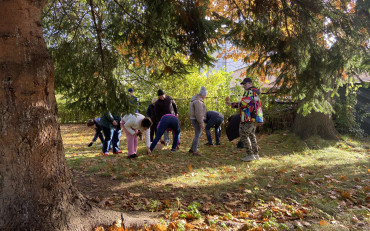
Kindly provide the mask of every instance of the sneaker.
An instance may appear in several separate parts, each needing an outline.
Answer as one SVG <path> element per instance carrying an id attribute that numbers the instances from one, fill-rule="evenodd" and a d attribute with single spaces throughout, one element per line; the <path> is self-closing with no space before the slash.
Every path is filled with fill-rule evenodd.
<path id="1" fill-rule="evenodd" d="M 99 146 L 98 144 L 98 147 L 102 147 L 103 145 L 104 144 L 100 144 Z"/>
<path id="2" fill-rule="evenodd" d="M 137 154 L 133 154 L 131 155 L 130 155 L 126 158 L 130 159 L 134 159 L 138 157 Z"/>
<path id="3" fill-rule="evenodd" d="M 206 142 L 208 143 L 203 144 L 207 146 L 212 146 L 214 144 L 210 143 Z"/>
<path id="4" fill-rule="evenodd" d="M 260 158 L 258 154 L 254 155 L 255 160 L 259 160 Z"/>
<path id="5" fill-rule="evenodd" d="M 189 149 L 189 153 L 193 153 L 193 150 L 191 149 Z"/>
<path id="6" fill-rule="evenodd" d="M 118 152 L 113 152 L 113 154 L 119 154 L 123 152 L 120 150 L 116 151 Z"/>
<path id="7" fill-rule="evenodd" d="M 247 155 L 243 158 L 240 159 L 243 161 L 249 162 L 255 160 L 256 160 L 255 156 L 253 155 Z"/>
<path id="8" fill-rule="evenodd" d="M 176 149 L 171 149 L 171 152 L 176 152 L 178 150 Z"/>
<path id="9" fill-rule="evenodd" d="M 201 153 L 197 152 L 193 152 L 192 155 L 195 156 L 203 156 Z"/>
<path id="10" fill-rule="evenodd" d="M 222 145 L 220 143 L 216 143 L 216 145 Z"/>
<path id="11" fill-rule="evenodd" d="M 109 155 L 109 152 L 106 152 L 102 155 L 107 156 Z"/>

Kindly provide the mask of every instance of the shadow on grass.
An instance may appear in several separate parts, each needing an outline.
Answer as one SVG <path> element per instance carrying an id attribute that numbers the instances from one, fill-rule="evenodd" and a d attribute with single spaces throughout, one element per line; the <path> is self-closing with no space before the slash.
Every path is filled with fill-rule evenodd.
<path id="1" fill-rule="evenodd" d="M 192 132 L 186 131 L 182 133 L 182 145 L 180 151 L 172 153 L 167 149 L 154 152 L 151 156 L 141 156 L 136 160 L 128 160 L 125 155 L 96 156 L 98 148 L 79 147 L 72 139 L 66 144 L 67 160 L 69 166 L 72 170 L 77 187 L 86 195 L 91 198 L 105 198 L 114 197 L 118 202 L 111 205 L 113 209 L 122 210 L 144 210 L 153 209 L 160 202 L 162 208 L 176 206 L 183 208 L 193 201 L 197 201 L 218 211 L 241 211 L 249 209 L 259 202 L 268 201 L 274 198 L 293 203 L 297 202 L 307 204 L 322 212 L 333 216 L 338 210 L 338 203 L 360 204 L 365 203 L 367 193 L 365 189 L 370 182 L 368 178 L 369 156 L 363 153 L 351 153 L 351 150 L 344 150 L 336 148 L 336 142 L 329 142 L 316 138 L 304 142 L 287 132 L 259 135 L 259 144 L 261 148 L 261 160 L 248 163 L 239 161 L 245 154 L 245 150 L 236 148 L 235 142 L 227 142 L 224 135 L 221 141 L 223 145 L 210 147 L 200 146 L 203 157 L 193 157 L 187 151 L 192 139 Z M 88 143 L 89 133 L 82 129 L 81 135 L 76 137 L 84 137 L 82 143 Z M 139 153 L 144 153 L 145 148 L 142 141 L 139 148 Z M 82 154 L 72 155 L 76 150 L 80 150 Z M 125 147 L 125 142 L 121 142 L 121 148 Z M 169 201 L 170 205 L 162 201 Z"/>

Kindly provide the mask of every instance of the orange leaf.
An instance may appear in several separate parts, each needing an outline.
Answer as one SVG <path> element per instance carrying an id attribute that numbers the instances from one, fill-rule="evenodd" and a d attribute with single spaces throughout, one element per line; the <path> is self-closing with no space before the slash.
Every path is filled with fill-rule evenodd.
<path id="1" fill-rule="evenodd" d="M 173 214 L 172 212 L 171 219 L 174 220 L 178 219 L 179 213 L 178 212 L 174 212 Z"/>
<path id="2" fill-rule="evenodd" d="M 324 226 L 328 225 L 328 222 L 324 220 L 322 220 L 319 222 L 320 226 Z"/>
<path id="3" fill-rule="evenodd" d="M 156 225 L 151 225 L 151 230 L 158 231 L 165 231 L 168 229 L 162 224 L 154 224 Z"/>
<path id="4" fill-rule="evenodd" d="M 188 223 L 186 223 L 185 226 L 186 229 L 190 229 L 190 230 L 194 229 L 195 226 L 192 225 Z"/>
<path id="5" fill-rule="evenodd" d="M 344 191 L 340 193 L 343 198 L 346 198 L 352 200 L 352 198 L 350 192 L 346 191 Z"/>

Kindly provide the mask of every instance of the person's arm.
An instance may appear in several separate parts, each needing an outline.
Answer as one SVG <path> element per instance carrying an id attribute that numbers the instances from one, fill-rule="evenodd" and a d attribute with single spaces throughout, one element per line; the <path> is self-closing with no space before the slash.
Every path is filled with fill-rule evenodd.
<path id="1" fill-rule="evenodd" d="M 173 99 L 172 100 L 172 105 L 176 116 L 178 116 L 178 112 L 177 105 Z"/>
<path id="2" fill-rule="evenodd" d="M 231 106 L 233 108 L 239 108 L 239 103 L 231 102 L 230 103 L 230 98 L 227 96 L 225 99 L 225 101 L 226 105 Z"/>
<path id="3" fill-rule="evenodd" d="M 145 141 L 147 149 L 151 150 L 150 149 L 151 142 L 150 139 L 150 129 L 152 128 L 149 128 L 145 130 Z"/>
<path id="4" fill-rule="evenodd" d="M 149 117 L 152 117 L 152 112 L 151 108 L 152 104 L 150 104 L 147 109 L 146 111 L 146 115 Z"/>

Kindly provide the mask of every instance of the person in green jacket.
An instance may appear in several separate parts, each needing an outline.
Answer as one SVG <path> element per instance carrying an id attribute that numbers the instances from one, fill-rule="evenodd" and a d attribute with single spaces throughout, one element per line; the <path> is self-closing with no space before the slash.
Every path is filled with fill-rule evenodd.
<path id="1" fill-rule="evenodd" d="M 103 155 L 109 155 L 109 148 L 112 142 L 113 150 L 113 154 L 118 154 L 123 152 L 119 149 L 119 145 L 121 134 L 121 130 L 120 125 L 121 117 L 120 113 L 112 113 L 108 111 L 104 113 L 103 113 L 100 120 L 99 125 L 103 128 L 104 138 L 105 136 L 104 141 L 102 149 Z"/>

